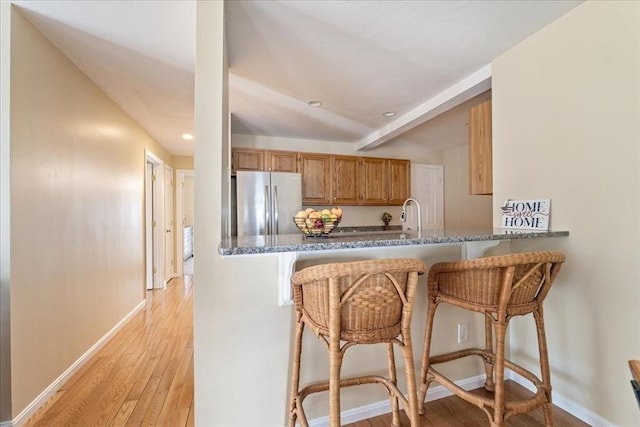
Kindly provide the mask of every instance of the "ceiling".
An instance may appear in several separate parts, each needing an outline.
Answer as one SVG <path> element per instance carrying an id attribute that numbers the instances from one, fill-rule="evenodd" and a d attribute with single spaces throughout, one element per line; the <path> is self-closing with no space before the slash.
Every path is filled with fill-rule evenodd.
<path id="1" fill-rule="evenodd" d="M 364 150 L 395 140 L 423 143 L 434 149 L 446 149 L 466 142 L 466 109 L 477 99 L 486 99 L 491 85 L 491 60 L 576 6 L 582 1 L 497 1 L 227 1 L 225 7 L 229 70 L 229 98 L 233 133 L 345 142 Z M 196 1 L 31 1 L 13 0 L 25 16 L 166 149 L 175 155 L 193 155 L 193 141 L 184 141 L 180 135 L 193 132 Z M 323 103 L 318 108 L 307 105 L 313 99 Z M 396 111 L 394 118 L 382 116 L 385 111 Z"/>

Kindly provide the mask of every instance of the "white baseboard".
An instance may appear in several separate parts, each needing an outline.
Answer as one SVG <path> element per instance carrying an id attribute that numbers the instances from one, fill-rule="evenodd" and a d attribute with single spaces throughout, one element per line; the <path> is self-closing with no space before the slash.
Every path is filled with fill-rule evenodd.
<path id="1" fill-rule="evenodd" d="M 13 421 L 3 422 L 0 427 L 7 427 L 20 426 L 25 422 L 51 397 L 62 387 L 65 382 L 69 380 L 74 373 L 81 367 L 114 335 L 140 310 L 146 305 L 146 299 L 140 302 L 134 309 L 121 320 L 77 360 L 62 374 L 25 408 Z"/>
<path id="2" fill-rule="evenodd" d="M 341 412 L 341 420 L 342 424 L 352 423 L 385 414 L 390 413 L 391 409 L 390 401 L 387 398 L 386 400 L 363 406 L 347 410 Z M 458 381 L 456 384 L 467 390 L 475 389 L 484 386 L 485 375 L 479 375 Z M 427 395 L 427 402 L 440 399 L 454 394 L 440 384 L 429 388 Z M 309 420 L 309 427 L 322 427 L 329 426 L 329 416 L 324 416 Z"/>
<path id="3" fill-rule="evenodd" d="M 552 391 L 552 400 L 553 404 L 593 427 L 618 427 L 617 425 L 609 421 L 597 414 L 585 408 L 571 400 L 559 394 L 555 391 Z M 534 385 L 530 382 L 512 371 L 508 370 L 507 369 L 505 377 L 512 380 L 530 391 L 535 392 L 536 390 Z"/>

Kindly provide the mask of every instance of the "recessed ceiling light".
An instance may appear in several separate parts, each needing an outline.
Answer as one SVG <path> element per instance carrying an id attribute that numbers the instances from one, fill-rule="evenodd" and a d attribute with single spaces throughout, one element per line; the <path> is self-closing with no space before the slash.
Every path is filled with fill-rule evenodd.
<path id="1" fill-rule="evenodd" d="M 193 135 L 188 133 L 184 133 L 183 135 L 182 133 L 182 138 L 186 140 L 193 140 Z"/>
<path id="2" fill-rule="evenodd" d="M 387 111 L 383 113 L 383 116 L 386 117 L 393 117 L 397 114 L 396 113 L 395 111 Z"/>
<path id="3" fill-rule="evenodd" d="M 308 105 L 312 107 L 320 107 L 322 104 L 322 102 L 318 100 L 313 100 L 308 102 Z"/>

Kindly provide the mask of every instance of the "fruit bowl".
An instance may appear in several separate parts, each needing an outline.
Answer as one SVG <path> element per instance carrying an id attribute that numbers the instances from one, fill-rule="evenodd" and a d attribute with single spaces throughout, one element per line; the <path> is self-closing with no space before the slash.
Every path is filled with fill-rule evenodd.
<path id="1" fill-rule="evenodd" d="M 325 211 L 320 212 L 316 211 L 306 212 L 302 211 L 292 218 L 299 230 L 306 236 L 319 237 L 325 236 L 332 232 L 340 222 L 342 217 L 341 212 L 339 216 L 334 213 L 328 213 Z"/>

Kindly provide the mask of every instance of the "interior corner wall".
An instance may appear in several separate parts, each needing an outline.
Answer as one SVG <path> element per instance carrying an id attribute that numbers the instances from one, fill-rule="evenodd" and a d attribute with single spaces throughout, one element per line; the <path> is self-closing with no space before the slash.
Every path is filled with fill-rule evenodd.
<path id="1" fill-rule="evenodd" d="M 11 166 L 10 184 L 11 236 L 11 367 L 12 415 L 14 419 L 88 350 L 144 300 L 144 191 L 145 147 L 170 163 L 172 157 L 74 65 L 13 7 L 11 11 L 11 91 L 10 144 Z"/>
<path id="2" fill-rule="evenodd" d="M 444 179 L 444 224 L 446 228 L 491 228 L 493 224 L 493 199 L 491 195 L 471 195 L 469 187 L 469 167 L 468 144 L 443 151 Z"/>
<path id="3" fill-rule="evenodd" d="M 545 304 L 545 319 L 554 392 L 593 415 L 590 425 L 640 425 L 640 413 L 629 383 L 631 377 L 627 360 L 640 358 L 640 324 L 638 318 L 638 303 L 640 299 L 640 223 L 638 219 L 640 206 L 640 2 L 604 2 L 586 1 L 496 59 L 493 64 L 493 109 L 494 213 L 500 212 L 499 204 L 508 198 L 524 199 L 551 198 L 551 228 L 571 231 L 569 237 L 528 242 L 512 241 L 511 250 L 556 249 L 566 252 L 567 260 Z M 537 359 L 535 332 L 531 319 L 518 319 L 511 327 L 511 357 L 533 370 Z M 500 218 L 496 213 L 493 223 L 498 227 Z"/>

